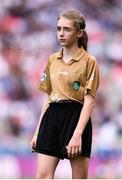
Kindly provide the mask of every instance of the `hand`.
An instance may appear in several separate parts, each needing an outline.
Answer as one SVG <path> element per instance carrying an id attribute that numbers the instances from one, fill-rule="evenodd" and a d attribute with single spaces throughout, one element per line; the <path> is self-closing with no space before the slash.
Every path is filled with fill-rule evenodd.
<path id="1" fill-rule="evenodd" d="M 68 157 L 71 158 L 72 158 L 81 154 L 81 149 L 82 143 L 81 138 L 81 134 L 73 134 L 73 135 L 70 141 L 69 142 L 68 147 L 67 145 L 67 149 Z"/>
<path id="2" fill-rule="evenodd" d="M 36 147 L 37 135 L 34 134 L 34 135 L 31 141 L 30 140 L 30 145 L 32 149 L 33 152 L 35 147 Z"/>

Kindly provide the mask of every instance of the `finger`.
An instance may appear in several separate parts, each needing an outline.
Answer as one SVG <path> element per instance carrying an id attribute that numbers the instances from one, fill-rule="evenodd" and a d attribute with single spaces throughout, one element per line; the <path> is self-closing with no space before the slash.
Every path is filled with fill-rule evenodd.
<path id="1" fill-rule="evenodd" d="M 72 149 L 71 147 L 67 147 L 67 151 L 68 157 L 69 159 L 71 157 Z"/>
<path id="2" fill-rule="evenodd" d="M 33 152 L 37 151 L 35 150 L 36 146 L 34 143 L 32 147 L 32 152 Z"/>
<path id="3" fill-rule="evenodd" d="M 32 149 L 33 144 L 34 143 L 30 142 L 30 146 Z"/>
<path id="4" fill-rule="evenodd" d="M 34 149 L 35 147 L 35 141 L 32 141 L 31 144 L 31 148 Z"/>
<path id="5" fill-rule="evenodd" d="M 32 146 L 33 148 L 34 143 L 32 140 L 30 143 L 31 148 Z"/>
<path id="6" fill-rule="evenodd" d="M 78 148 L 79 156 L 81 153 L 81 146 L 79 146 Z"/>
<path id="7" fill-rule="evenodd" d="M 75 149 L 77 148 L 73 147 L 72 146 L 71 152 L 71 156 L 74 157 L 75 153 Z"/>
<path id="8" fill-rule="evenodd" d="M 75 154 L 78 154 L 79 152 L 79 148 L 77 146 L 75 149 Z"/>
<path id="9" fill-rule="evenodd" d="M 35 149 L 35 145 L 34 146 L 33 144 L 32 149 Z"/>

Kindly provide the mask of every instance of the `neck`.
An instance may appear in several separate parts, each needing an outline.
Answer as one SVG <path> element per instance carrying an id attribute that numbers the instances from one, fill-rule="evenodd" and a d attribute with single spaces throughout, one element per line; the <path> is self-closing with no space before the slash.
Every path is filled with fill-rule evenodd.
<path id="1" fill-rule="evenodd" d="M 80 48 L 76 45 L 74 45 L 70 47 L 63 47 L 63 59 L 68 60 L 72 58 L 79 49 Z"/>

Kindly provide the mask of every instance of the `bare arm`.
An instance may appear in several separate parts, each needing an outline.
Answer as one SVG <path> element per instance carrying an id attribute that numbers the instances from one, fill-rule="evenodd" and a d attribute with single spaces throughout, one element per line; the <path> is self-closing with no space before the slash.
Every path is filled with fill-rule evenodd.
<path id="1" fill-rule="evenodd" d="M 44 94 L 44 99 L 41 112 L 39 120 L 34 134 L 35 135 L 37 136 L 39 128 L 39 127 L 41 123 L 42 118 L 49 105 L 48 100 L 48 95 L 46 94 Z"/>
<path id="2" fill-rule="evenodd" d="M 93 97 L 89 94 L 87 94 L 84 99 L 84 103 L 80 116 L 78 123 L 74 132 L 74 134 L 78 134 L 82 135 L 82 134 L 87 123 L 89 119 L 89 118 L 91 115 L 94 105 L 94 101 L 95 101 Z"/>
<path id="3" fill-rule="evenodd" d="M 39 129 L 42 119 L 43 116 L 49 105 L 48 102 L 48 95 L 45 94 L 44 97 L 45 95 L 43 105 L 42 104 L 42 109 L 38 123 L 35 131 L 30 143 L 31 149 L 32 147 L 32 153 L 33 151 L 36 146 L 37 137 Z"/>
<path id="4" fill-rule="evenodd" d="M 79 120 L 74 132 L 72 137 L 67 147 L 67 152 L 69 157 L 73 157 L 75 153 L 76 154 L 79 153 L 80 155 L 82 143 L 81 141 L 81 137 L 87 123 L 89 119 L 89 118 L 91 115 L 94 105 L 94 99 L 90 94 L 86 94 L 88 95 L 85 95 L 83 108 L 82 108 Z"/>

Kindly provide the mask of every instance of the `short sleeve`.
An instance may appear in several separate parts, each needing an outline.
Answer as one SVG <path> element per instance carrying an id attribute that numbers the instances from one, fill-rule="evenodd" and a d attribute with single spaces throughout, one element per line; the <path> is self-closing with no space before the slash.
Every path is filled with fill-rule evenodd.
<path id="1" fill-rule="evenodd" d="M 40 90 L 47 93 L 49 96 L 51 93 L 51 88 L 50 73 L 49 69 L 50 65 L 49 60 L 48 60 L 47 64 L 43 73 L 41 74 L 40 81 L 38 88 Z"/>
<path id="2" fill-rule="evenodd" d="M 87 93 L 91 95 L 95 98 L 97 89 L 98 89 L 99 83 L 99 70 L 98 65 L 95 58 L 94 57 L 90 57 L 90 58 L 87 65 L 87 76 L 86 74 L 87 78 L 85 88 L 85 96 Z"/>

